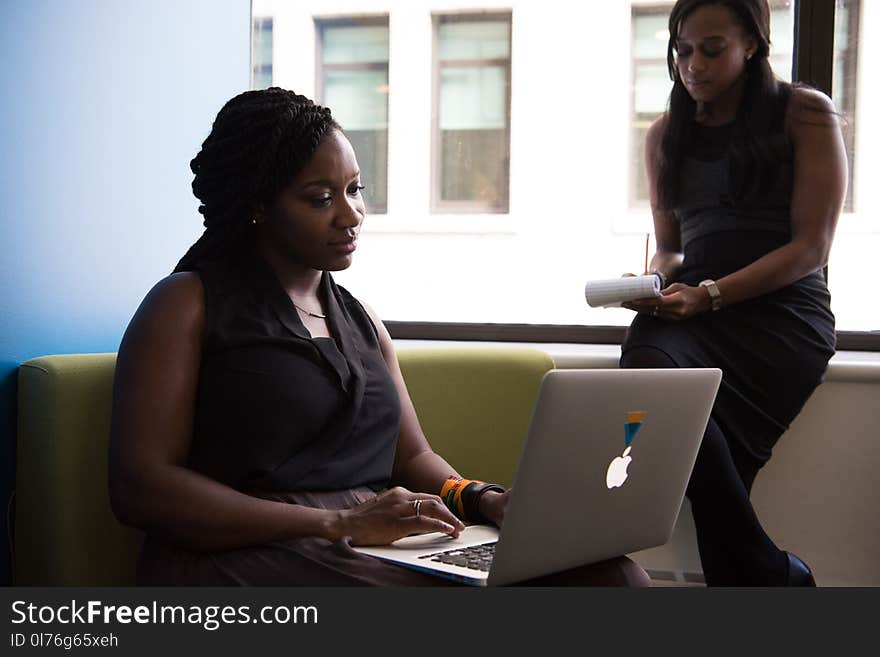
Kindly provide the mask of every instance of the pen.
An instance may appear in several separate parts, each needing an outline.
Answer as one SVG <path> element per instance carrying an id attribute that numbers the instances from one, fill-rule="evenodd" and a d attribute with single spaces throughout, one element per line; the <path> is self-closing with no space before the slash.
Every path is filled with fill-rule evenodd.
<path id="1" fill-rule="evenodd" d="M 648 272 L 648 263 L 649 245 L 650 233 L 646 233 L 645 252 L 645 260 L 644 273 L 647 274 Z"/>

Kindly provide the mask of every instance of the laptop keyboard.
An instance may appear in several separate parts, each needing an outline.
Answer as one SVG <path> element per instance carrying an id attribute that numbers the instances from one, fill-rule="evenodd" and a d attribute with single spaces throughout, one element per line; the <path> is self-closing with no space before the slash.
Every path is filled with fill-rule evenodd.
<path id="1" fill-rule="evenodd" d="M 464 548 L 459 548 L 421 556 L 420 559 L 428 559 L 435 562 L 455 565 L 474 570 L 488 572 L 494 555 L 496 542 L 471 546 Z"/>

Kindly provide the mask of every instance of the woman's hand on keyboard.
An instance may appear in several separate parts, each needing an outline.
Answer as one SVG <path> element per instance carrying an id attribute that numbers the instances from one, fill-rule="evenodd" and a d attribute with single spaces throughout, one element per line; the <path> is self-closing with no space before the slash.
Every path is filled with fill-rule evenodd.
<path id="1" fill-rule="evenodd" d="M 456 538 L 465 526 L 445 505 L 439 496 L 413 492 L 401 487 L 395 487 L 378 495 L 373 499 L 350 509 L 339 510 L 334 520 L 332 535 L 340 538 L 345 536 L 350 537 L 352 545 L 385 545 L 408 535 L 441 532 Z"/>

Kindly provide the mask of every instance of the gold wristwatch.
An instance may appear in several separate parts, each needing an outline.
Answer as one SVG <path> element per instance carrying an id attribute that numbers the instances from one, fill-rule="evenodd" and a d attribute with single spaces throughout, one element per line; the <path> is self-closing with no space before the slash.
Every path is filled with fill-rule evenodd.
<path id="1" fill-rule="evenodd" d="M 714 312 L 722 307 L 722 297 L 715 281 L 711 279 L 707 279 L 700 282 L 699 285 L 706 288 L 711 298 L 711 308 Z"/>

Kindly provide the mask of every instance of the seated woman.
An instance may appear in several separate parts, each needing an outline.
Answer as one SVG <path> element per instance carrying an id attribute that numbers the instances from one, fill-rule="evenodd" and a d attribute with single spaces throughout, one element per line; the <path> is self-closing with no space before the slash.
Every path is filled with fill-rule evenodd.
<path id="1" fill-rule="evenodd" d="M 148 532 L 139 563 L 138 582 L 159 585 L 433 585 L 447 582 L 352 551 L 351 545 L 386 544 L 409 534 L 440 531 L 456 537 L 464 525 L 438 495 L 460 475 L 429 447 L 409 397 L 388 332 L 375 314 L 334 282 L 330 272 L 350 267 L 365 213 L 355 152 L 328 110 L 291 91 L 274 88 L 240 94 L 224 105 L 191 168 L 206 230 L 170 274 L 150 291 L 125 332 L 118 354 L 111 431 L 110 490 L 113 509 L 121 521 Z M 529 582 L 539 584 L 646 585 L 649 581 L 643 570 L 624 557 Z M 468 508 L 454 510 L 468 519 L 501 524 L 509 493 L 477 481 L 469 487 Z"/>

